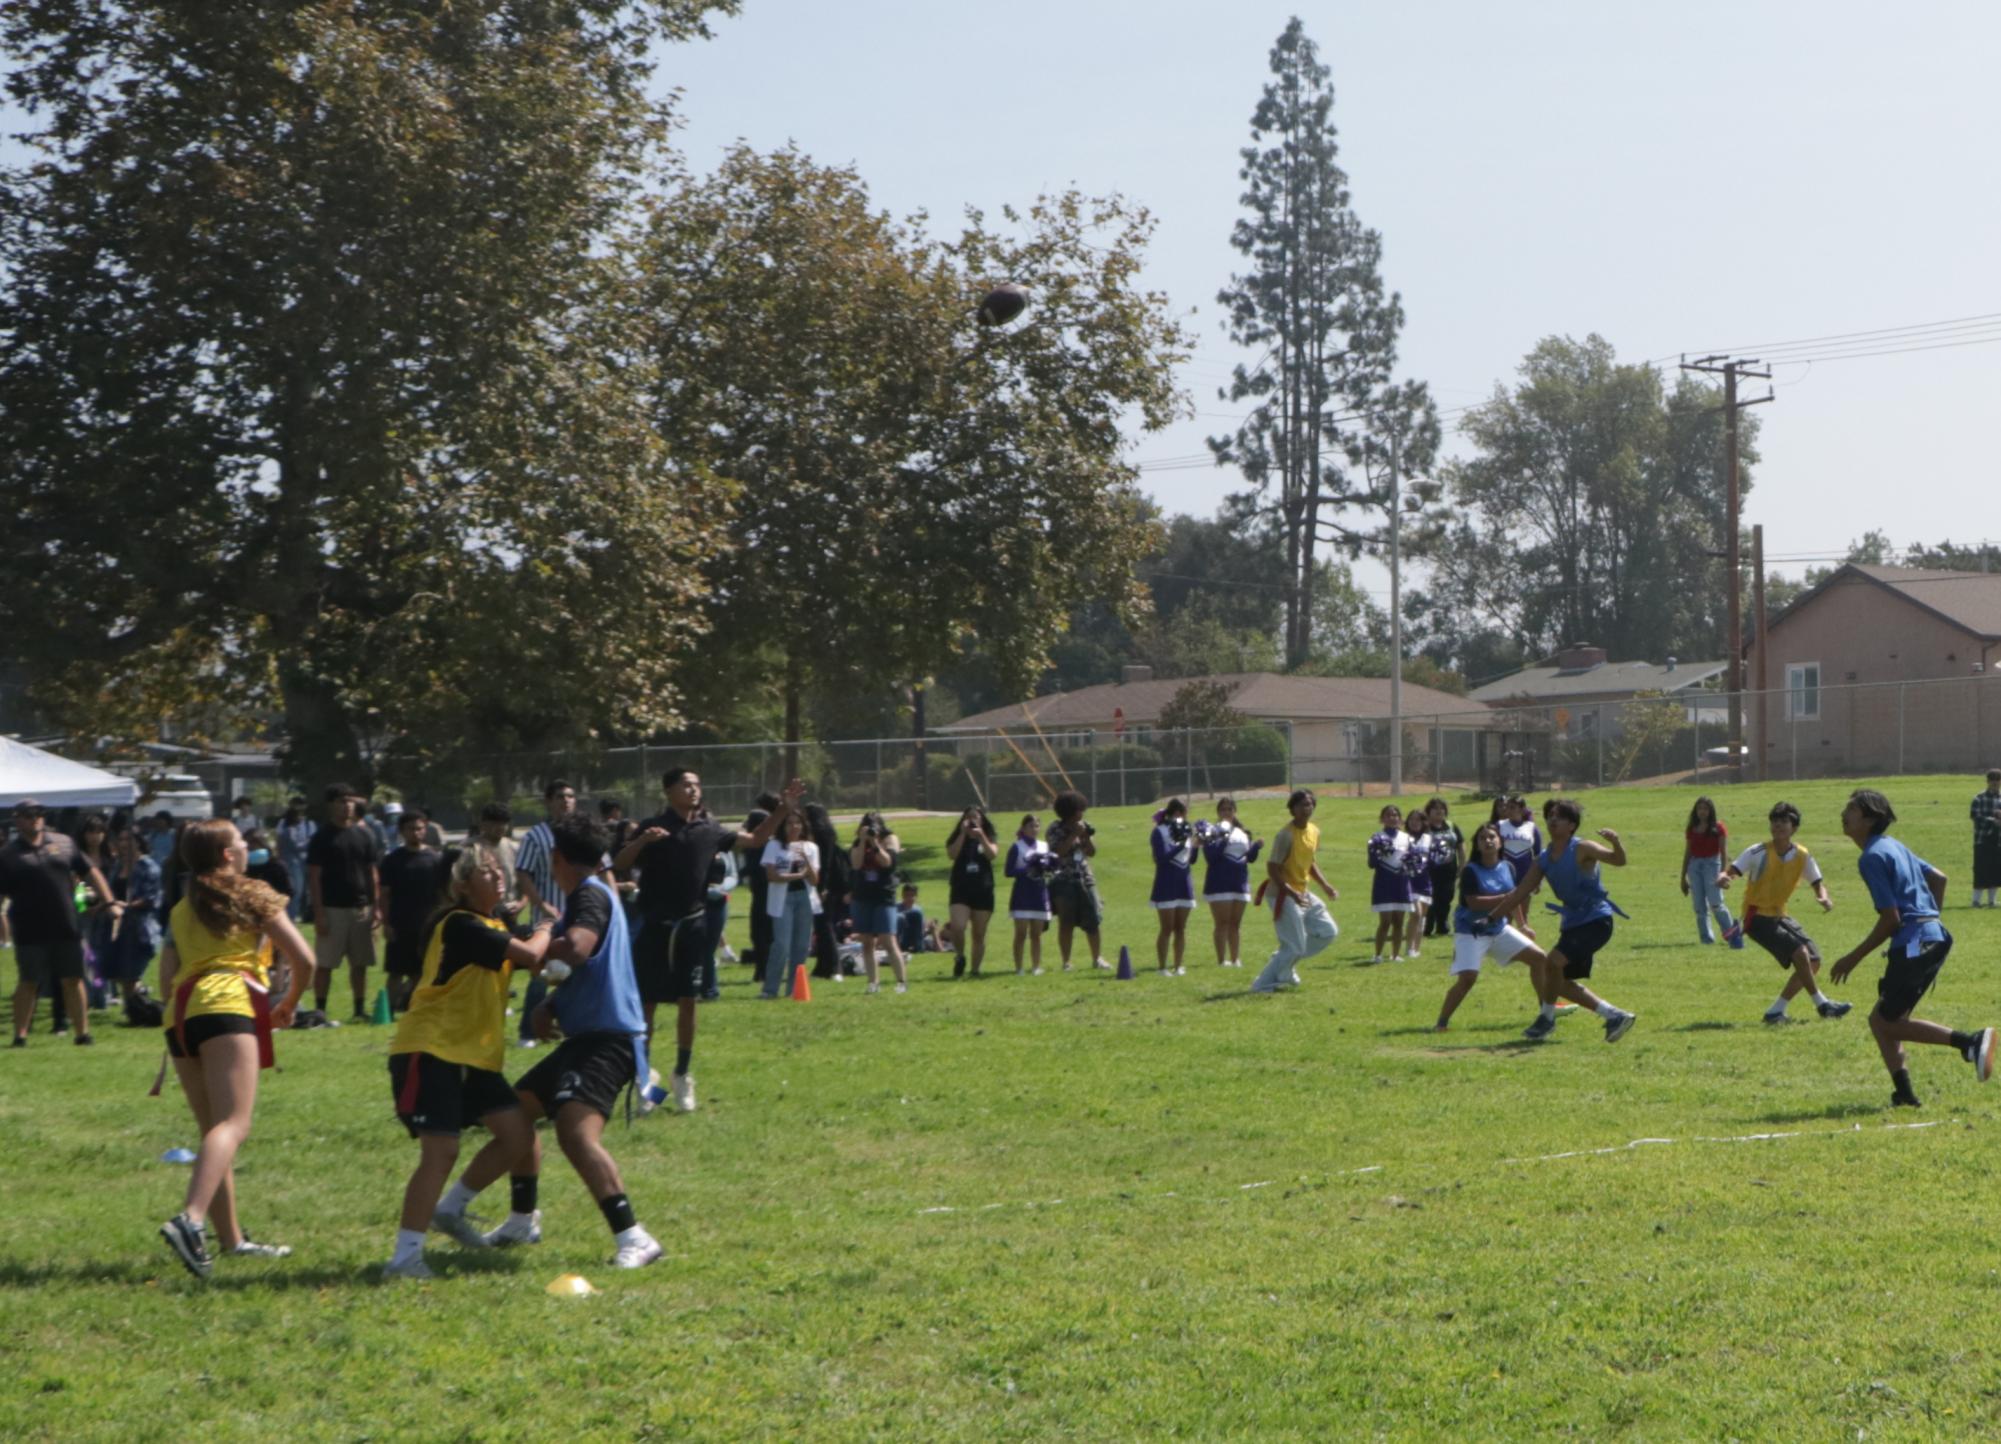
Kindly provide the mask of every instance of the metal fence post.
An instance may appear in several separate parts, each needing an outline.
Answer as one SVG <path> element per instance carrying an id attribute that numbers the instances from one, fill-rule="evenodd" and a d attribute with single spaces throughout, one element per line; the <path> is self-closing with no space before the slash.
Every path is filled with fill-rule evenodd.
<path id="1" fill-rule="evenodd" d="M 1098 798 L 1098 777 L 1099 767 L 1098 734 L 1095 728 L 1088 732 L 1088 749 L 1090 760 L 1090 797 L 1094 803 Z"/>
<path id="2" fill-rule="evenodd" d="M 882 739 L 875 739 L 875 808 L 879 811 L 883 805 L 883 760 Z"/>
<path id="3" fill-rule="evenodd" d="M 1185 781 L 1184 796 L 1193 797 L 1192 774 L 1192 728 L 1184 728 L 1184 753 Z"/>
<path id="4" fill-rule="evenodd" d="M 1905 722 L 1906 712 L 1905 708 L 1907 683 L 1900 682 L 1898 692 L 1898 759 L 1897 774 L 1902 775 L 1905 770 Z"/>

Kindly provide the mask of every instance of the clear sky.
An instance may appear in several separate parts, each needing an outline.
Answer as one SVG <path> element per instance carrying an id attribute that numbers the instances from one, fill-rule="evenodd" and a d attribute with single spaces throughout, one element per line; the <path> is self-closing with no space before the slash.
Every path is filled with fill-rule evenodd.
<path id="1" fill-rule="evenodd" d="M 1358 214 L 1384 235 L 1386 280 L 1406 303 L 1405 374 L 1428 381 L 1445 410 L 1482 400 L 1542 335 L 1603 333 L 1626 359 L 1652 359 L 2001 313 L 2001 184 L 1997 184 L 2001 5 L 1954 0 L 1890 6 L 1853 0 L 1695 0 L 1649 5 L 1557 0 L 1285 5 L 1256 0 L 747 0 L 714 40 L 664 51 L 660 83 L 684 89 L 682 148 L 703 169 L 739 136 L 764 149 L 794 141 L 821 161 L 854 163 L 889 210 L 927 209 L 945 227 L 967 203 L 988 209 L 1066 185 L 1125 192 L 1160 217 L 1147 278 L 1190 315 L 1198 353 L 1182 376 L 1201 415 L 1134 445 L 1142 463 L 1199 455 L 1239 408 L 1215 397 L 1233 359 L 1213 297 L 1240 260 L 1226 242 L 1239 206 L 1238 160 L 1274 38 L 1297 9 L 1334 73 L 1337 124 Z M 1935 338 L 1984 344 L 1778 367 L 1776 404 L 1762 407 L 1764 461 L 1747 508 L 1775 557 L 1827 556 L 1874 526 L 1901 542 L 2001 538 L 1984 416 L 2001 379 L 2001 318 Z M 1225 471 L 1152 466 L 1143 479 L 1165 507 L 1207 514 L 1236 480 Z"/>
<path id="2" fill-rule="evenodd" d="M 1992 58 L 2001 52 L 2001 5 L 1934 0 L 1898 7 L 1847 0 L 1673 4 L 1527 3 L 1268 4 L 1261 0 L 1021 0 L 1004 6 L 949 0 L 749 0 L 712 41 L 665 54 L 662 80 L 685 88 L 683 148 L 704 169 L 738 136 L 763 149 L 792 140 L 820 160 L 855 163 L 884 207 L 950 220 L 967 203 L 989 209 L 1067 184 L 1127 193 L 1160 217 L 1148 278 L 1192 314 L 1197 356 L 1183 376 L 1203 416 L 1135 444 L 1141 460 L 1193 455 L 1241 409 L 1214 396 L 1233 358 L 1213 297 L 1239 261 L 1227 243 L 1240 191 L 1237 166 L 1273 39 L 1298 12 L 1334 73 L 1337 122 L 1357 213 L 1383 234 L 1385 279 L 1407 305 L 1404 364 L 1449 409 L 1483 399 L 1542 335 L 1603 333 L 1626 359 L 1650 359 L 2001 313 L 2001 195 L 1992 148 L 2001 120 Z M 1984 416 L 2001 381 L 2001 344 L 1780 366 L 1747 520 L 1763 523 L 1773 556 L 1836 553 L 1873 526 L 1900 543 L 2001 537 Z M 1207 513 L 1235 478 L 1202 468 L 1146 471 L 1147 489 L 1170 509 Z M 2001 337 L 2001 321 L 1942 338 Z"/>

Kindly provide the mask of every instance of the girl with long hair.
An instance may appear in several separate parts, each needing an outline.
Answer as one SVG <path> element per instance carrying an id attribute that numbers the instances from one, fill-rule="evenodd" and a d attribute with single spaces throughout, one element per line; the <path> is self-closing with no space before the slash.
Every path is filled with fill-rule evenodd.
<path id="1" fill-rule="evenodd" d="M 1375 940 L 1375 963 L 1401 959 L 1405 921 L 1412 911 L 1410 876 L 1405 865 L 1410 843 L 1402 828 L 1402 810 L 1392 803 L 1381 809 L 1379 830 L 1369 838 L 1365 857 L 1372 876 L 1371 909 L 1378 917 Z"/>
<path id="2" fill-rule="evenodd" d="M 946 849 L 951 866 L 947 936 L 955 952 L 954 977 L 967 972 L 969 934 L 971 941 L 970 973 L 978 978 L 984 958 L 987 931 L 995 906 L 994 862 L 999 850 L 993 824 L 982 807 L 972 806 L 964 811 L 947 840 Z"/>
<path id="3" fill-rule="evenodd" d="M 1700 943 L 1711 945 L 1717 940 L 1711 929 L 1712 916 L 1724 939 L 1734 948 L 1742 948 L 1745 940 L 1723 897 L 1728 881 L 1728 830 L 1719 820 L 1713 799 L 1703 795 L 1693 802 L 1686 826 L 1680 882 L 1681 893 L 1693 901 Z"/>
<path id="4" fill-rule="evenodd" d="M 1010 898 L 1010 915 L 1014 922 L 1013 957 L 1015 974 L 1023 972 L 1023 951 L 1025 943 L 1030 951 L 1034 975 L 1042 975 L 1041 940 L 1051 918 L 1050 874 L 1052 870 L 1052 854 L 1039 835 L 1039 821 L 1033 813 L 1023 816 L 1004 866 L 1005 875 L 1014 880 Z"/>
<path id="5" fill-rule="evenodd" d="M 766 911 L 772 922 L 761 996 L 770 999 L 792 995 L 798 967 L 806 963 L 811 953 L 814 923 L 821 906 L 818 890 L 821 873 L 821 854 L 811 838 L 808 820 L 802 812 L 793 808 L 779 822 L 776 833 L 765 846 L 758 862 L 766 879 Z"/>
<path id="6" fill-rule="evenodd" d="M 1216 821 L 1202 836 L 1202 850 L 1206 865 L 1202 898 L 1211 911 L 1213 940 L 1219 966 L 1241 968 L 1241 924 L 1250 901 L 1250 869 L 1264 846 L 1239 824 L 1235 799 L 1225 796 L 1216 802 Z"/>
<path id="7" fill-rule="evenodd" d="M 161 1226 L 162 1238 L 190 1272 L 205 1279 L 214 1265 L 205 1234 L 210 1219 L 224 1252 L 232 1256 L 284 1257 L 290 1249 L 250 1241 L 239 1224 L 233 1178 L 233 1158 L 249 1134 L 260 1071 L 273 1065 L 272 1030 L 288 1026 L 313 968 L 313 952 L 286 915 L 283 896 L 245 875 L 247 851 L 235 826 L 224 818 L 188 824 L 181 836 L 179 861 L 187 877 L 186 894 L 173 908 L 160 964 L 161 997 L 168 1002 L 167 1048 L 202 1137 L 181 1212 Z M 292 964 L 291 987 L 277 1005 L 268 1004 L 266 987 L 273 946 Z"/>
<path id="8" fill-rule="evenodd" d="M 1154 816 L 1150 844 L 1156 868 L 1149 902 L 1159 917 L 1156 945 L 1158 967 L 1162 975 L 1185 975 L 1186 924 L 1195 905 L 1192 868 L 1197 845 L 1184 800 L 1174 797 Z"/>

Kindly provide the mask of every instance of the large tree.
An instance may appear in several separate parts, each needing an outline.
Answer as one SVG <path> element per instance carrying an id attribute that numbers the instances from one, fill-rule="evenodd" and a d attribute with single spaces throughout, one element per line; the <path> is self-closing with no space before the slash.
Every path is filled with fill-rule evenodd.
<path id="1" fill-rule="evenodd" d="M 1353 539 L 1346 511 L 1374 490 L 1355 476 L 1372 415 L 1406 396 L 1390 386 L 1404 314 L 1399 295 L 1386 293 L 1380 273 L 1381 238 L 1356 217 L 1338 153 L 1330 72 L 1296 17 L 1280 36 L 1270 55 L 1271 77 L 1251 118 L 1252 144 L 1241 151 L 1244 214 L 1234 226 L 1230 242 L 1250 263 L 1219 295 L 1233 342 L 1262 353 L 1259 363 L 1238 366 L 1224 398 L 1254 405 L 1234 434 L 1209 442 L 1219 463 L 1236 465 L 1273 510 L 1282 540 L 1285 593 L 1285 656 L 1292 666 L 1305 661 L 1311 647 L 1311 603 L 1320 539 Z M 1420 392 L 1413 398 L 1420 414 L 1428 407 Z"/>
<path id="2" fill-rule="evenodd" d="M 1435 589 L 1441 600 L 1504 619 L 1526 652 L 1538 656 L 1570 642 L 1597 642 L 1619 659 L 1721 657 L 1728 592 L 1714 555 L 1726 538 L 1723 429 L 1716 388 L 1681 374 L 1670 387 L 1653 366 L 1618 362 L 1610 343 L 1595 335 L 1582 340 L 1548 337 L 1523 360 L 1519 383 L 1466 414 L 1460 426 L 1475 455 L 1444 470 L 1469 525 L 1440 550 Z M 1739 418 L 1740 483 L 1748 493 L 1755 461 L 1756 417 Z"/>
<path id="3" fill-rule="evenodd" d="M 730 0 L 409 3 L 145 5 L 118 0 L 21 0 L 0 21 L 12 98 L 36 118 L 31 163 L 0 176 L 0 497 L 18 542 L 0 554 L 0 623 L 79 733 L 103 732 L 123 697 L 161 717 L 275 715 L 297 772 L 368 774 L 373 754 L 424 764 L 489 747 L 570 745 L 673 720 L 675 664 L 699 624 L 700 573 L 716 548 L 701 513 L 725 498 L 702 470 L 670 460 L 638 404 L 645 368 L 618 244 L 619 227 L 665 136 L 666 116 L 646 95 L 653 44 L 691 36 Z"/>
<path id="4" fill-rule="evenodd" d="M 1138 620 L 1146 600 L 1134 570 L 1156 541 L 1154 517 L 1138 492 L 1121 422 L 1164 426 L 1181 403 L 1170 376 L 1183 339 L 1161 296 L 1138 288 L 1138 269 L 1152 221 L 1124 203 L 1067 193 L 1003 215 L 997 227 L 975 211 L 948 241 L 878 210 L 855 172 L 787 150 L 767 155 L 738 147 L 713 175 L 689 178 L 661 202 L 641 256 L 657 377 L 653 416 L 674 451 L 740 484 L 728 527 L 737 547 L 715 572 L 716 633 L 749 663 L 729 671 L 729 687 L 768 684 L 784 698 L 786 740 L 800 739 L 809 694 L 861 689 L 894 694 L 977 649 L 1007 695 L 1027 696 L 1075 608 L 1095 601 L 1124 623 Z M 1009 326 L 980 328 L 973 316 L 988 286 L 1012 278 L 1031 288 L 1030 310 Z"/>

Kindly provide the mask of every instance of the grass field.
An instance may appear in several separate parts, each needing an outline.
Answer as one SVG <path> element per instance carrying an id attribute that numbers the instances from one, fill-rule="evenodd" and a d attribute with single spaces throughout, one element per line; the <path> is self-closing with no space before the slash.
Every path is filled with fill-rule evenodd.
<path id="1" fill-rule="evenodd" d="M 194 1138 L 180 1101 L 147 1099 L 158 1039 L 108 1027 L 88 1054 L 42 1035 L 0 1064 L 7 1240 L 0 1248 L 0 1437 L 10 1440 L 519 1439 L 1022 1440 L 1391 1438 L 1886 1439 L 1972 1436 L 2001 1424 L 2001 1245 L 1992 1226 L 2001 1173 L 1986 1146 L 2001 1100 L 1945 1049 L 1919 1049 L 1913 1072 L 1926 1109 L 1896 1114 L 1864 1020 L 1879 964 L 1851 979 L 1852 1018 L 1770 1030 L 1758 1020 L 1784 979 L 1762 952 L 1701 947 L 1675 882 L 1687 790 L 1591 793 L 1585 825 L 1618 827 L 1634 858 L 1612 891 L 1629 913 L 1596 981 L 1641 1020 L 1616 1047 L 1580 1015 L 1540 1047 L 1518 1041 L 1533 1006 L 1519 969 L 1487 976 L 1444 1036 L 1431 1035 L 1449 951 L 1434 939 L 1423 962 L 1371 967 L 1362 852 L 1377 803 L 1330 799 L 1320 816 L 1343 936 L 1280 998 L 1243 993 L 1271 946 L 1268 920 L 1247 919 L 1245 970 L 1216 970 L 1198 917 L 1188 978 L 1153 976 L 1144 810 L 1097 811 L 1109 944 L 1133 946 L 1136 981 L 1091 972 L 951 982 L 948 959 L 919 959 L 907 997 L 822 983 L 812 1004 L 757 1003 L 742 968 L 702 1016 L 698 1114 L 654 1117 L 610 1133 L 641 1217 L 668 1249 L 654 1269 L 615 1276 L 598 1212 L 552 1148 L 543 1189 L 547 1242 L 505 1255 L 468 1255 L 439 1240 L 430 1284 L 379 1284 L 413 1147 L 391 1117 L 380 1028 L 284 1036 L 238 1171 L 247 1228 L 297 1250 L 283 1263 L 218 1266 L 205 1286 L 182 1273 L 154 1232 L 177 1207 L 186 1171 L 154 1160 Z M 1970 780 L 1905 777 L 1886 788 L 1905 816 L 1896 832 L 1955 878 L 1946 920 L 1959 943 L 1923 1013 L 1959 1027 L 2001 1021 L 2000 915 L 1965 908 Z M 1861 938 L 1872 918 L 1836 815 L 1847 786 L 1813 783 L 1719 794 L 1734 841 L 1755 841 L 1766 805 L 1783 793 L 1801 806 L 1838 908 L 1802 914 L 1831 959 Z M 934 907 L 943 894 L 941 823 L 905 839 Z M 555 1300 L 543 1286 L 574 1269 L 603 1293 Z M 1245 808 L 1261 837 L 1283 820 L 1274 801 Z"/>

